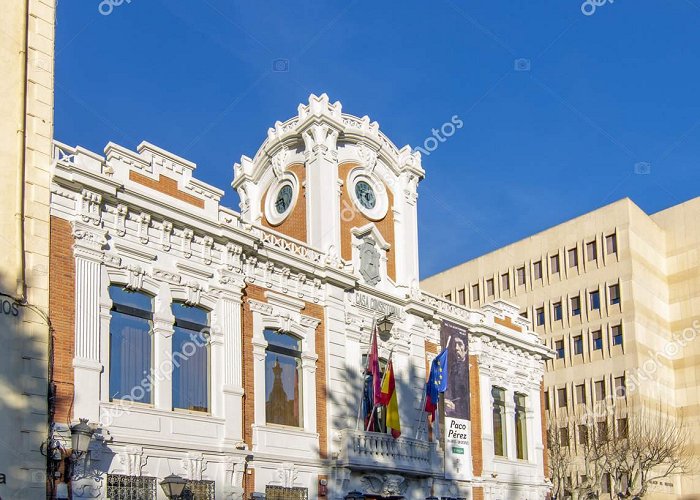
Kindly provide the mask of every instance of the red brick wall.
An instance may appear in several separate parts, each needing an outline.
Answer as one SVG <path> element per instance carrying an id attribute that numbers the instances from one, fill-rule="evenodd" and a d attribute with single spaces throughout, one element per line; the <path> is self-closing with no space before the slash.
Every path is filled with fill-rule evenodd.
<path id="1" fill-rule="evenodd" d="M 471 355 L 469 357 L 470 400 L 471 414 L 472 450 L 473 472 L 474 476 L 481 476 L 483 472 L 483 456 L 481 414 L 480 387 L 480 380 L 477 356 Z M 476 488 L 474 497 L 476 500 Z M 483 499 L 483 488 L 481 494 Z"/>
<path id="2" fill-rule="evenodd" d="M 69 423 L 72 418 L 71 412 L 74 393 L 74 374 L 72 365 L 74 354 L 74 299 L 75 277 L 75 263 L 73 255 L 73 241 L 71 226 L 68 221 L 52 216 L 50 222 L 49 291 L 49 313 L 53 330 L 53 382 L 56 386 L 55 419 L 56 423 Z"/>
<path id="3" fill-rule="evenodd" d="M 341 192 L 340 202 L 341 224 L 341 255 L 343 259 L 348 260 L 352 259 L 352 235 L 349 231 L 355 227 L 361 227 L 371 222 L 374 222 L 381 235 L 392 246 L 387 252 L 387 274 L 392 280 L 396 281 L 394 239 L 393 200 L 393 195 L 385 184 L 385 189 L 387 193 L 389 206 L 387 215 L 379 221 L 372 221 L 363 215 L 360 211 L 356 209 L 352 196 L 348 190 L 353 188 L 345 183 L 344 187 Z M 339 166 L 339 178 L 345 182 L 348 173 L 358 165 L 355 163 L 344 163 Z M 352 214 L 352 217 L 348 217 L 347 214 Z"/>
<path id="4" fill-rule="evenodd" d="M 483 487 L 474 487 L 472 491 L 473 493 L 472 499 L 475 500 L 484 500 L 484 492 Z"/>
<path id="5" fill-rule="evenodd" d="M 262 302 L 267 302 L 264 295 L 265 289 L 254 285 L 247 285 L 244 292 L 242 307 L 243 373 L 244 401 L 243 430 L 244 441 L 252 450 L 252 425 L 254 421 L 254 395 L 253 350 L 252 340 L 254 331 L 253 326 L 253 314 L 248 303 L 250 299 Z M 324 308 L 316 304 L 306 303 L 303 314 L 318 319 L 320 323 L 316 331 L 316 352 L 318 356 L 316 371 L 316 407 L 317 429 L 319 436 L 319 458 L 328 458 L 327 407 L 325 320 Z"/>
<path id="6" fill-rule="evenodd" d="M 129 179 L 135 182 L 165 194 L 200 208 L 204 208 L 204 201 L 188 193 L 179 190 L 176 180 L 160 174 L 158 181 L 134 171 L 129 171 Z"/>
<path id="7" fill-rule="evenodd" d="M 287 168 L 296 176 L 299 183 L 300 192 L 295 205 L 286 219 L 279 224 L 275 225 L 269 222 L 265 216 L 264 206 L 268 192 L 267 191 L 261 200 L 262 226 L 272 228 L 286 235 L 301 241 L 307 242 L 307 226 L 306 207 L 305 190 L 304 186 L 306 179 L 305 164 L 293 164 Z"/>

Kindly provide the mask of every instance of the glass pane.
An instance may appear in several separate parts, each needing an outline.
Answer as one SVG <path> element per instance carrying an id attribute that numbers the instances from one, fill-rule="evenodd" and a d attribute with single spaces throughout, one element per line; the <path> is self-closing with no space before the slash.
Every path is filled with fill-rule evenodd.
<path id="1" fill-rule="evenodd" d="M 301 407 L 300 380 L 302 375 L 301 370 L 301 361 L 297 358 L 268 351 L 266 354 L 265 367 L 266 405 L 266 422 L 271 423 L 299 427 L 301 426 Z"/>
<path id="2" fill-rule="evenodd" d="M 298 351 L 301 351 L 301 340 L 289 334 L 282 333 L 274 330 L 264 330 L 264 337 L 268 344 L 286 348 Z"/>
<path id="3" fill-rule="evenodd" d="M 138 402 L 151 403 L 151 385 L 147 378 L 151 371 L 151 352 L 152 348 L 151 321 L 113 311 L 110 326 L 110 399 L 127 399 Z"/>
<path id="4" fill-rule="evenodd" d="M 146 294 L 138 292 L 131 292 L 126 290 L 120 285 L 113 285 L 109 287 L 109 292 L 111 300 L 115 303 L 132 307 L 146 311 L 152 311 L 152 297 Z"/>
<path id="5" fill-rule="evenodd" d="M 193 331 L 179 327 L 175 327 L 172 339 L 173 364 L 172 385 L 172 402 L 173 408 L 204 412 L 208 411 L 209 383 L 208 378 L 209 352 L 206 338 Z"/>
<path id="6" fill-rule="evenodd" d="M 176 302 L 172 304 L 172 312 L 176 319 L 179 319 L 205 326 L 209 325 L 209 312 L 201 308 L 188 306 L 183 303 Z"/>

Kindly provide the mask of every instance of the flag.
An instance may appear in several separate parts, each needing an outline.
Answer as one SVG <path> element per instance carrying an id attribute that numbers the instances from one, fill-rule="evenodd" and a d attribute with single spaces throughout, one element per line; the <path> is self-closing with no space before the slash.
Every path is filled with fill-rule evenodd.
<path id="1" fill-rule="evenodd" d="M 387 367 L 387 371 L 381 385 L 380 398 L 380 404 L 385 405 L 386 409 L 386 426 L 391 429 L 391 433 L 394 438 L 398 438 L 401 434 L 400 421 L 398 407 L 397 393 L 395 389 L 395 381 L 393 369 L 393 362 L 390 360 Z"/>
<path id="2" fill-rule="evenodd" d="M 375 405 L 380 404 L 381 377 L 379 360 L 376 328 L 374 329 L 368 362 L 368 372 L 371 376 L 372 391 L 373 397 L 373 404 Z"/>
<path id="3" fill-rule="evenodd" d="M 374 421 L 376 417 L 375 406 L 381 403 L 379 402 L 381 387 L 381 376 L 379 362 L 376 328 L 375 326 L 372 337 L 370 349 L 365 370 L 365 381 L 363 397 L 363 402 L 365 413 L 365 429 L 368 431 L 375 431 Z"/>
<path id="4" fill-rule="evenodd" d="M 433 422 L 435 418 L 435 411 L 438 406 L 439 393 L 443 393 L 447 388 L 448 381 L 447 372 L 447 349 L 444 349 L 432 362 L 429 377 L 426 383 L 426 398 L 424 410 L 432 415 Z"/>

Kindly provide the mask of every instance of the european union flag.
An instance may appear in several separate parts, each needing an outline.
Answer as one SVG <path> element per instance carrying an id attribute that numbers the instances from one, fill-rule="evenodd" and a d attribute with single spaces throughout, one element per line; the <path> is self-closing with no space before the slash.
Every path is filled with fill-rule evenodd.
<path id="1" fill-rule="evenodd" d="M 447 351 L 445 348 L 432 362 L 429 377 L 426 383 L 426 394 L 425 411 L 432 414 L 434 419 L 434 413 L 438 405 L 439 394 L 446 391 L 448 384 L 448 362 Z"/>

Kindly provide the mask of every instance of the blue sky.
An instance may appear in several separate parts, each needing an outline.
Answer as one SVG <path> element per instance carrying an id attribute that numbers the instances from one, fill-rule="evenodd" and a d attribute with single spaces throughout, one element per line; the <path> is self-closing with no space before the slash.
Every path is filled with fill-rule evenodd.
<path id="1" fill-rule="evenodd" d="M 544 1 L 462 1 L 452 0 L 387 2 L 319 0 L 299 2 L 223 0 L 128 0 L 99 12 L 99 0 L 59 0 L 57 21 L 55 138 L 100 152 L 109 140 L 132 148 L 145 139 L 197 163 L 196 176 L 227 191 L 223 203 L 236 209 L 238 201 L 230 186 L 233 165 L 243 154 L 252 156 L 275 121 L 290 118 L 309 94 L 326 92 L 333 101 L 340 100 L 346 113 L 370 116 L 397 145 L 421 146 L 432 131 L 457 114 L 465 125 L 422 161 L 428 176 L 419 186 L 419 225 L 421 273 L 424 277 L 626 196 L 652 213 L 697 195 L 700 178 L 700 0 L 620 0 L 598 6 L 592 16 L 582 15 L 580 0 Z M 288 60 L 288 71 L 272 71 L 277 59 Z M 648 174 L 635 173 L 636 163 L 648 163 Z"/>

